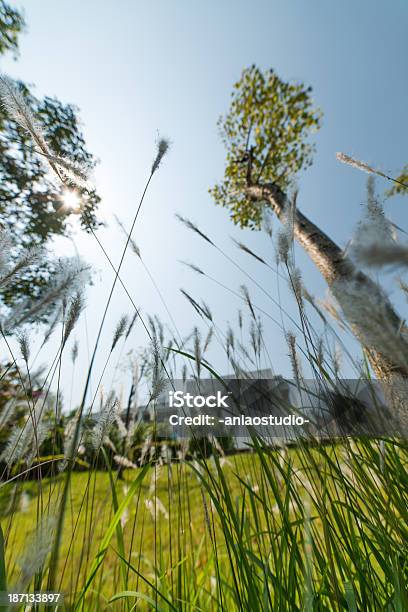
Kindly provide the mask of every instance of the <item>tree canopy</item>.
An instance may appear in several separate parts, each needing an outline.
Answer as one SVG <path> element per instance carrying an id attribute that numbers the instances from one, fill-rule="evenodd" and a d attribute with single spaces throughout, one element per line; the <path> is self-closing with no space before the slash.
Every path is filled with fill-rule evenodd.
<path id="1" fill-rule="evenodd" d="M 62 205 L 62 188 L 52 180 L 46 164 L 42 162 L 34 148 L 30 136 L 19 126 L 5 107 L 0 105 L 0 226 L 8 231 L 12 246 L 13 257 L 18 258 L 22 250 L 32 246 L 46 245 L 53 236 L 69 234 L 69 217 Z M 89 168 L 95 165 L 94 157 L 88 152 L 77 115 L 78 110 L 73 104 L 65 104 L 55 98 L 47 97 L 39 100 L 25 83 L 19 82 L 17 86 L 28 106 L 41 125 L 46 139 L 55 154 Z M 3 303 L 11 305 L 27 297 L 35 297 L 39 294 L 54 270 L 52 262 L 45 257 L 24 270 L 17 280 L 0 292 Z M 0 53 L 10 50 L 17 51 L 17 36 L 24 26 L 23 18 L 0 0 Z M 81 202 L 81 224 L 84 229 L 97 226 L 95 212 L 100 200 L 96 192 L 85 189 L 77 189 Z"/>
<path id="2" fill-rule="evenodd" d="M 25 22 L 22 14 L 8 5 L 2 0 L 0 0 L 0 55 L 10 50 L 16 54 L 18 49 L 18 36 L 23 30 L 25 26 Z"/>
<path id="3" fill-rule="evenodd" d="M 230 209 L 232 220 L 242 227 L 258 228 L 262 217 L 262 207 L 255 204 L 247 195 L 246 187 L 264 182 L 275 182 L 283 189 L 287 189 L 297 172 L 311 164 L 314 147 L 308 140 L 309 134 L 320 127 L 321 113 L 313 104 L 310 87 L 285 82 L 272 70 L 263 71 L 254 65 L 243 70 L 240 80 L 234 85 L 230 109 L 226 115 L 220 117 L 218 124 L 223 142 L 227 150 L 225 171 L 223 180 L 210 190 L 216 203 Z"/>

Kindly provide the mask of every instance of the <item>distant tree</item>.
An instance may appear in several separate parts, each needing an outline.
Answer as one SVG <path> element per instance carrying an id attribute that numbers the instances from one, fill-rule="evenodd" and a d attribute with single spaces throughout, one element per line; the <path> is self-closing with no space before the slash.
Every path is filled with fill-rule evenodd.
<path id="1" fill-rule="evenodd" d="M 11 7 L 2 0 L 0 0 L 0 55 L 8 51 L 12 51 L 16 56 L 18 48 L 18 36 L 23 30 L 25 26 L 25 22 L 21 13 Z"/>
<path id="2" fill-rule="evenodd" d="M 63 205 L 63 190 L 52 180 L 45 163 L 40 160 L 30 137 L 13 119 L 5 107 L 0 107 L 0 226 L 9 231 L 13 258 L 17 259 L 26 246 L 46 245 L 53 236 L 69 234 L 69 213 Z M 54 98 L 46 97 L 40 100 L 32 94 L 26 84 L 19 82 L 16 85 L 42 127 L 49 146 L 56 155 L 68 158 L 79 165 L 91 168 L 96 164 L 93 156 L 87 151 L 77 115 L 77 108 L 70 104 L 65 104 Z M 50 260 L 43 258 L 24 270 L 16 281 L 0 290 L 0 299 L 7 305 L 11 306 L 28 297 L 36 298 L 54 271 Z M 17 36 L 23 30 L 24 20 L 19 13 L 0 0 L 0 54 L 10 50 L 17 53 Z M 76 188 L 81 202 L 81 225 L 86 230 L 97 225 L 95 212 L 100 200 L 96 192 Z"/>
<path id="3" fill-rule="evenodd" d="M 295 199 L 288 194 L 296 173 L 311 164 L 313 148 L 308 139 L 310 132 L 319 128 L 321 113 L 313 106 L 310 87 L 285 83 L 272 71 L 262 72 L 256 66 L 244 70 L 240 79 L 234 86 L 229 112 L 219 120 L 219 127 L 227 151 L 225 171 L 223 181 L 210 190 L 216 202 L 230 209 L 233 222 L 243 227 L 259 228 L 265 208 L 270 209 L 284 222 L 290 217 L 291 233 L 307 252 L 325 279 L 338 301 L 348 322 L 365 349 L 374 371 L 379 377 L 408 376 L 408 360 L 395 359 L 391 338 L 385 348 L 376 344 L 373 329 L 387 327 L 404 355 L 408 356 L 408 346 L 401 333 L 404 324 L 378 285 L 354 265 L 335 242 L 297 208 Z"/>

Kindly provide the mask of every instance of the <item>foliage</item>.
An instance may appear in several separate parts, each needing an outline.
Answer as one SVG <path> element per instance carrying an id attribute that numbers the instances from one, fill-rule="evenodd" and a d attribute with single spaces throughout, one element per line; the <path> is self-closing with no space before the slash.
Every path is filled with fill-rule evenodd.
<path id="1" fill-rule="evenodd" d="M 24 19 L 21 13 L 14 9 L 3 0 L 0 0 L 0 55 L 8 51 L 12 51 L 16 55 L 18 48 L 18 36 L 24 28 L 25 24 Z"/>
<path id="2" fill-rule="evenodd" d="M 47 166 L 34 149 L 29 134 L 12 119 L 3 104 L 0 108 L 0 225 L 3 230 L 9 230 L 12 258 L 16 262 L 26 247 L 45 245 L 53 236 L 66 235 L 69 231 L 68 216 L 63 207 L 61 186 L 54 183 L 49 176 Z M 27 85 L 20 82 L 18 87 L 28 106 L 40 123 L 48 143 L 55 154 L 81 166 L 91 168 L 96 164 L 93 156 L 87 151 L 77 114 L 78 110 L 73 104 L 65 104 L 55 98 L 47 97 L 40 99 L 34 96 Z M 50 260 L 44 257 L 25 269 L 13 283 L 0 289 L 0 297 L 5 305 L 12 306 L 27 297 L 36 298 L 46 285 L 56 268 Z M 22 15 L 0 0 L 0 54 L 10 50 L 17 52 L 18 34 L 23 30 L 24 22 Z M 95 214 L 100 199 L 94 190 L 79 189 L 78 195 L 81 199 L 81 225 L 86 230 L 97 225 Z"/>
<path id="3" fill-rule="evenodd" d="M 400 173 L 394 181 L 392 187 L 385 192 L 385 197 L 392 197 L 396 195 L 408 195 L 408 165 L 405 165 L 402 169 Z"/>
<path id="4" fill-rule="evenodd" d="M 29 134 L 8 117 L 4 107 L 0 112 L 0 218 L 3 228 L 8 229 L 13 245 L 13 254 L 16 259 L 26 247 L 46 244 L 53 236 L 66 234 L 69 229 L 69 218 L 63 209 L 61 187 L 56 185 L 51 179 L 46 166 L 33 148 Z M 24 84 L 20 82 L 19 87 L 33 113 L 37 116 L 43 127 L 46 138 L 55 153 L 69 158 L 78 163 L 89 166 L 95 164 L 92 156 L 86 149 L 76 114 L 77 110 L 73 105 L 60 103 L 57 99 L 46 97 L 41 100 L 32 95 Z M 43 259 L 25 271 L 13 285 L 6 288 L 1 295 L 8 306 L 14 304 L 24 296 L 36 297 L 46 284 L 53 269 L 50 261 Z M 82 189 L 81 197 L 84 203 L 81 219 L 82 228 L 96 227 L 95 211 L 100 199 L 94 190 L 89 193 Z"/>
<path id="5" fill-rule="evenodd" d="M 284 81 L 272 70 L 262 71 L 254 65 L 244 70 L 239 81 L 235 83 L 229 112 L 220 118 L 218 124 L 223 142 L 227 152 L 224 180 L 210 190 L 215 202 L 230 209 L 232 220 L 242 227 L 258 228 L 262 217 L 262 211 L 246 196 L 246 189 L 249 184 L 258 184 L 262 181 L 278 183 L 281 188 L 288 189 L 295 174 L 312 163 L 313 146 L 309 143 L 307 138 L 310 132 L 320 127 L 321 112 L 313 107 L 310 87 L 306 88 L 303 84 L 291 84 Z"/>

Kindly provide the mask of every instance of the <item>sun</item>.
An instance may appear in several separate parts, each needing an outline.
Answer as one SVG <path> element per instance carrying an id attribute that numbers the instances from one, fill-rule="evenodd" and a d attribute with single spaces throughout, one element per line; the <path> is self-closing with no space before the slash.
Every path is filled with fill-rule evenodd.
<path id="1" fill-rule="evenodd" d="M 74 190 L 69 189 L 65 189 L 62 196 L 63 204 L 64 209 L 68 212 L 74 213 L 78 213 L 81 208 L 81 204 L 80 199 L 78 193 Z"/>

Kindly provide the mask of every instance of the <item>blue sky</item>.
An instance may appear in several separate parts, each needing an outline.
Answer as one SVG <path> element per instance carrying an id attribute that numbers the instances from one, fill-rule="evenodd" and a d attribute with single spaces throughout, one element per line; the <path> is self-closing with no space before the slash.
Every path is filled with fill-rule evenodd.
<path id="1" fill-rule="evenodd" d="M 114 212 L 129 226 L 151 165 L 157 133 L 170 137 L 173 145 L 149 191 L 134 236 L 147 266 L 160 288 L 180 332 L 186 334 L 201 321 L 178 291 L 181 286 L 195 297 L 204 299 L 211 307 L 221 329 L 229 320 L 234 327 L 240 300 L 182 266 L 178 260 L 190 260 L 234 290 L 245 281 L 256 302 L 278 319 L 280 314 L 269 300 L 222 256 L 179 225 L 174 216 L 175 211 L 192 219 L 277 299 L 276 277 L 235 249 L 229 236 L 242 240 L 270 261 L 274 261 L 274 249 L 261 233 L 240 230 L 231 224 L 226 210 L 214 206 L 207 189 L 222 177 L 224 153 L 216 128 L 217 116 L 227 110 L 231 87 L 244 67 L 254 63 L 264 68 L 273 67 L 282 78 L 311 84 L 315 101 L 324 111 L 323 127 L 315 138 L 317 149 L 313 167 L 299 177 L 299 207 L 341 244 L 345 246 L 361 213 L 366 176 L 335 161 L 335 151 L 345 151 L 395 174 L 408 159 L 405 142 L 408 85 L 406 74 L 408 4 L 402 0 L 357 2 L 229 0 L 201 2 L 195 1 L 79 0 L 27 0 L 12 4 L 24 9 L 29 31 L 21 37 L 19 60 L 2 59 L 2 71 L 35 84 L 37 95 L 54 95 L 79 107 L 89 149 L 101 160 L 94 177 L 103 201 L 100 213 L 109 226 L 100 231 L 100 239 L 117 262 L 123 239 L 113 220 Z M 87 362 L 86 331 L 91 346 L 112 280 L 112 273 L 91 237 L 76 235 L 78 250 L 95 268 L 95 283 L 88 293 L 87 328 L 83 319 L 77 331 L 81 351 L 75 378 L 74 401 L 80 394 Z M 123 272 L 133 297 L 145 312 L 156 313 L 171 324 L 148 276 L 133 255 L 128 255 Z M 265 321 L 265 332 L 276 372 L 290 374 L 286 343 L 280 330 Z M 322 298 L 326 287 L 308 258 L 299 250 L 295 252 L 307 289 Z M 109 347 L 114 326 L 122 312 L 132 312 L 126 297 L 119 288 L 111 308 L 103 344 Z M 396 198 L 385 204 L 391 220 L 406 227 L 408 199 Z M 141 345 L 147 341 L 140 326 L 123 352 Z M 293 300 L 283 284 L 280 288 L 284 308 L 294 313 Z M 74 254 L 71 242 L 60 239 L 55 246 L 58 253 Z M 223 367 L 219 351 L 214 350 L 211 357 Z M 104 364 L 100 358 L 95 371 L 95 383 Z M 116 372 L 117 382 L 126 381 L 126 373 Z M 113 367 L 103 382 L 109 388 Z M 52 354 L 52 344 L 43 357 L 44 361 Z M 67 382 L 64 391 L 67 400 L 71 391 Z M 378 182 L 379 192 L 387 186 Z M 70 371 L 69 358 L 64 366 Z"/>

